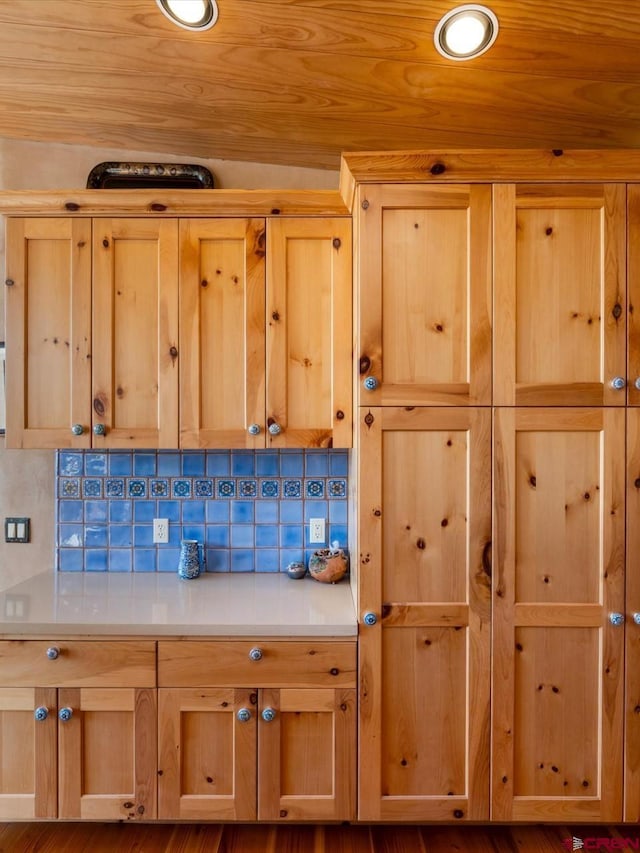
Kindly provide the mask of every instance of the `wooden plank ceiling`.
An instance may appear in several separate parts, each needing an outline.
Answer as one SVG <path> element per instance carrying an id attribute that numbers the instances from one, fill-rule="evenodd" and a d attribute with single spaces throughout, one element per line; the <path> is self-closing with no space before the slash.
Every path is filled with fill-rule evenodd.
<path id="1" fill-rule="evenodd" d="M 583 148 L 640 147 L 640 1 L 617 0 L 486 0 L 500 20 L 500 35 L 491 51 L 472 62 L 447 62 L 433 47 L 433 32 L 438 18 L 458 3 L 449 0 L 218 0 L 220 18 L 215 28 L 197 35 L 175 27 L 161 14 L 154 0 L 0 0 L 0 136 L 164 152 L 195 158 L 220 158 L 337 169 L 341 152 L 425 148 L 504 147 Z"/>

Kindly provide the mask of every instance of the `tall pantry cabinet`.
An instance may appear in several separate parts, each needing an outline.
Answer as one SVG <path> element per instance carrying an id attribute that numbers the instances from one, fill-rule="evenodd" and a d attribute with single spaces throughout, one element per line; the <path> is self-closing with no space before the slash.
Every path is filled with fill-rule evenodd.
<path id="1" fill-rule="evenodd" d="M 576 159 L 577 168 L 562 173 L 550 151 L 536 177 L 521 155 L 477 156 L 471 151 L 448 175 L 446 157 L 429 169 L 430 155 L 408 155 L 377 163 L 365 154 L 345 158 L 353 178 L 353 205 L 357 236 L 356 281 L 359 430 L 357 445 L 360 659 L 359 817 L 363 820 L 634 821 L 640 819 L 640 585 L 634 563 L 640 505 L 640 343 L 634 308 L 640 255 L 640 190 L 624 182 L 602 183 L 608 157 Z"/>

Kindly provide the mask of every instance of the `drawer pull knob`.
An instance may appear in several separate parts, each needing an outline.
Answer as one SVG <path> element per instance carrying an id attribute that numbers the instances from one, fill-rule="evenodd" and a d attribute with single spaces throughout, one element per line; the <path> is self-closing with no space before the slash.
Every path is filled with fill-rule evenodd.
<path id="1" fill-rule="evenodd" d="M 249 658 L 253 661 L 260 661 L 263 656 L 263 651 L 259 648 L 255 647 L 250 650 L 249 654 Z"/>
<path id="2" fill-rule="evenodd" d="M 248 428 L 248 433 L 253 436 L 259 435 L 261 430 L 260 425 L 256 423 L 252 423 Z"/>
<path id="3" fill-rule="evenodd" d="M 44 706 L 40 706 L 34 710 L 34 717 L 36 721 L 40 722 L 46 720 L 48 716 L 48 709 Z"/>
<path id="4" fill-rule="evenodd" d="M 261 714 L 262 718 L 265 722 L 270 722 L 275 719 L 276 713 L 274 709 L 270 707 L 264 708 Z"/>
<path id="5" fill-rule="evenodd" d="M 640 377 L 637 377 L 634 383 L 636 389 L 639 390 L 640 390 Z"/>
<path id="6" fill-rule="evenodd" d="M 78 436 L 82 435 L 84 432 L 84 428 L 82 424 L 76 423 L 71 427 L 71 431 L 73 435 Z"/>
<path id="7" fill-rule="evenodd" d="M 640 625 L 640 612 L 634 612 L 633 615 L 633 620 L 636 625 Z"/>
<path id="8" fill-rule="evenodd" d="M 249 709 L 245 708 L 238 709 L 237 716 L 238 722 L 248 722 L 251 718 L 251 713 Z"/>
<path id="9" fill-rule="evenodd" d="M 609 614 L 609 620 L 612 625 L 616 626 L 620 626 L 624 623 L 625 619 L 624 614 L 617 612 L 613 612 Z"/>
<path id="10" fill-rule="evenodd" d="M 377 389 L 379 382 L 374 376 L 370 376 L 364 379 L 363 384 L 364 388 L 368 391 L 373 391 Z"/>
<path id="11" fill-rule="evenodd" d="M 623 377 L 617 376 L 612 379 L 611 383 L 611 387 L 615 390 L 620 390 L 624 389 L 626 385 L 626 381 Z"/>
<path id="12" fill-rule="evenodd" d="M 49 647 L 46 651 L 46 655 L 49 660 L 55 660 L 59 657 L 60 653 L 60 648 L 53 646 L 55 647 Z"/>
<path id="13" fill-rule="evenodd" d="M 274 436 L 278 435 L 282 432 L 282 428 L 278 423 L 274 422 L 269 425 L 268 429 L 270 434 Z"/>
<path id="14" fill-rule="evenodd" d="M 96 423 L 93 428 L 94 435 L 99 436 L 104 436 L 106 433 L 106 428 L 104 424 L 100 423 Z"/>
<path id="15" fill-rule="evenodd" d="M 363 620 L 364 624 L 368 626 L 374 626 L 377 622 L 377 617 L 375 613 L 371 612 L 364 613 Z"/>
<path id="16" fill-rule="evenodd" d="M 58 718 L 59 716 L 60 721 L 65 722 L 69 721 L 73 715 L 73 711 L 70 707 L 65 707 L 60 709 L 58 713 Z"/>

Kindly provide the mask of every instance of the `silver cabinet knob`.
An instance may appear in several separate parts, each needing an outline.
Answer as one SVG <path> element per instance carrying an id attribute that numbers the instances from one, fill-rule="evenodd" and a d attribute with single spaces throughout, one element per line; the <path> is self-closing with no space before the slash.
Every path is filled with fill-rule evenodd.
<path id="1" fill-rule="evenodd" d="M 609 614 L 609 620 L 612 625 L 617 626 L 624 624 L 625 618 L 624 614 L 617 612 L 613 612 Z"/>
<path id="2" fill-rule="evenodd" d="M 634 612 L 633 615 L 633 620 L 636 625 L 640 625 L 640 612 Z"/>
<path id="3" fill-rule="evenodd" d="M 46 651 L 46 655 L 49 660 L 55 660 L 59 657 L 60 653 L 60 648 L 53 646 L 55 647 L 49 647 Z"/>
<path id="4" fill-rule="evenodd" d="M 268 707 L 263 710 L 261 714 L 262 718 L 265 722 L 270 722 L 274 720 L 276 716 L 276 712 L 272 707 Z"/>
<path id="5" fill-rule="evenodd" d="M 274 422 L 269 425 L 268 429 L 270 434 L 274 436 L 278 435 L 282 432 L 282 428 L 279 424 Z"/>
<path id="6" fill-rule="evenodd" d="M 259 648 L 255 647 L 250 650 L 249 654 L 249 658 L 253 661 L 260 661 L 263 656 L 263 651 Z"/>
<path id="7" fill-rule="evenodd" d="M 255 436 L 260 434 L 261 430 L 260 425 L 256 423 L 254 423 L 249 426 L 247 431 L 251 435 Z"/>
<path id="8" fill-rule="evenodd" d="M 376 614 L 372 612 L 366 612 L 363 617 L 363 621 L 366 626 L 372 626 L 376 624 L 378 620 Z"/>
<path id="9" fill-rule="evenodd" d="M 34 716 L 35 720 L 40 722 L 46 720 L 48 716 L 48 709 L 44 706 L 40 706 L 34 710 Z"/>
<path id="10" fill-rule="evenodd" d="M 363 382 L 363 387 L 369 391 L 373 391 L 377 389 L 379 384 L 377 379 L 372 376 L 368 376 L 370 377 L 365 378 Z"/>
<path id="11" fill-rule="evenodd" d="M 84 432 L 84 428 L 82 424 L 76 423 L 71 427 L 71 431 L 73 435 L 78 436 L 82 435 Z"/>
<path id="12" fill-rule="evenodd" d="M 100 423 L 96 423 L 93 427 L 93 431 L 94 435 L 99 436 L 104 436 L 106 433 L 106 428 L 104 424 Z"/>
<path id="13" fill-rule="evenodd" d="M 623 390 L 626 386 L 626 382 L 624 378 L 618 376 L 611 379 L 611 387 L 616 390 Z"/>
<path id="14" fill-rule="evenodd" d="M 236 716 L 239 722 L 248 722 L 251 718 L 251 713 L 249 709 L 245 708 L 240 708 L 237 713 Z"/>
<path id="15" fill-rule="evenodd" d="M 63 722 L 67 722 L 72 718 L 73 714 L 73 710 L 69 707 L 65 707 L 60 709 L 58 713 L 58 718 Z"/>
<path id="16" fill-rule="evenodd" d="M 638 390 L 640 390 L 640 377 L 637 377 L 634 383 L 635 388 Z"/>

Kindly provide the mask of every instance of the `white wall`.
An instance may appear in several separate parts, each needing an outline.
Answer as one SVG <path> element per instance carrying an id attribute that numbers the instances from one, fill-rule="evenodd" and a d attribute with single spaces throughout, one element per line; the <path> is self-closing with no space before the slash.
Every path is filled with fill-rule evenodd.
<path id="1" fill-rule="evenodd" d="M 43 190 L 84 188 L 89 173 L 94 166 L 105 161 L 128 162 L 191 162 L 206 166 L 213 174 L 218 188 L 258 189 L 263 188 L 286 189 L 338 189 L 338 172 L 211 159 L 189 158 L 164 154 L 82 146 L 40 143 L 0 139 L 0 190 Z M 20 451 L 0 449 L 0 590 L 53 566 L 54 542 L 54 453 L 50 451 Z M 31 544 L 4 544 L 4 519 L 8 516 L 27 516 L 31 518 Z M 0 262 L 4 271 L 4 226 L 0 230 Z M 4 317 L 4 286 L 0 290 L 0 317 Z"/>

